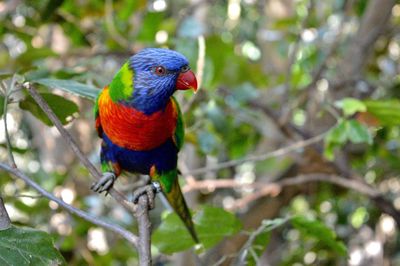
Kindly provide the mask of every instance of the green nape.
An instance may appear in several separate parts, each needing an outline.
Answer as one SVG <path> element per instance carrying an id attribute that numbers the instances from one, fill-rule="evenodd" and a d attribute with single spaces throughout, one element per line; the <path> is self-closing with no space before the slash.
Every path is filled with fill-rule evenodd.
<path id="1" fill-rule="evenodd" d="M 133 72 L 131 68 L 130 69 L 129 64 L 127 61 L 116 74 L 113 79 L 111 83 L 109 85 L 109 94 L 112 100 L 112 101 L 117 102 L 123 100 L 127 100 L 132 96 L 133 90 Z"/>

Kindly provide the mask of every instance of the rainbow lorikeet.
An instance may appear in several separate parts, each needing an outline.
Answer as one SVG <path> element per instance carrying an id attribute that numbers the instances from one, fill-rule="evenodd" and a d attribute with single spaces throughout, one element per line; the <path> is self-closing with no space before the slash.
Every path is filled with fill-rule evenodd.
<path id="1" fill-rule="evenodd" d="M 178 182 L 177 155 L 183 144 L 184 136 L 184 128 L 182 116 L 178 103 L 172 95 L 177 90 L 197 89 L 197 81 L 195 75 L 190 69 L 188 60 L 181 54 L 172 50 L 155 48 L 148 48 L 142 50 L 133 56 L 122 66 L 109 85 L 104 87 L 97 99 L 95 108 L 96 126 L 99 137 L 103 139 L 100 153 L 103 177 L 92 186 L 93 190 L 100 193 L 111 188 L 115 180 L 123 170 L 143 174 L 150 176 L 151 184 L 143 192 L 161 190 L 172 207 L 182 220 L 188 229 L 194 240 L 198 242 L 191 216 Z"/>

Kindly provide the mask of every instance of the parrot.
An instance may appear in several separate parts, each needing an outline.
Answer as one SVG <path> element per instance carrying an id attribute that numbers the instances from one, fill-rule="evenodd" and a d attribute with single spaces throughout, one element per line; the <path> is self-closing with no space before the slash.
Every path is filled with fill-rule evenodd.
<path id="1" fill-rule="evenodd" d="M 176 90 L 190 90 L 197 91 L 197 78 L 190 68 L 188 59 L 177 51 L 161 48 L 144 48 L 127 60 L 115 75 L 110 83 L 99 92 L 94 109 L 95 117 L 95 125 L 98 135 L 102 140 L 100 152 L 100 162 L 103 175 L 101 179 L 94 183 L 91 188 L 96 192 L 107 192 L 113 185 L 118 176 L 124 171 L 146 175 L 150 177 L 150 184 L 134 193 L 134 200 L 135 204 L 141 194 L 148 193 L 150 209 L 154 208 L 154 193 L 162 192 L 170 205 L 183 222 L 195 242 L 199 243 L 191 215 L 178 182 L 179 171 L 177 167 L 178 154 L 184 142 L 184 122 L 178 102 L 173 95 Z"/>

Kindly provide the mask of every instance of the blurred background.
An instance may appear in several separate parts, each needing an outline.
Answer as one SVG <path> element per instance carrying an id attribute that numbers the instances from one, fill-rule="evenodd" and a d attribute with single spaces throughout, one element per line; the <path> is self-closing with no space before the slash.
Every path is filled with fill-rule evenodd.
<path id="1" fill-rule="evenodd" d="M 399 178 L 400 160 L 400 74 L 400 4 L 393 0 L 232 0 L 148 1 L 52 0 L 28 1 L 0 1 L 0 77 L 7 86 L 11 75 L 18 74 L 17 80 L 47 78 L 77 81 L 100 89 L 111 81 L 114 74 L 128 57 L 144 47 L 164 47 L 176 50 L 186 55 L 201 84 L 198 93 L 178 92 L 176 96 L 182 107 L 186 124 L 185 146 L 180 154 L 179 168 L 183 174 L 182 185 L 191 208 L 205 204 L 221 207 L 235 214 L 243 225 L 242 230 L 203 252 L 201 257 L 206 265 L 231 264 L 243 249 L 249 236 L 246 232 L 256 229 L 266 220 L 299 215 L 319 220 L 334 231 L 347 248 L 347 256 L 339 256 L 317 238 L 307 237 L 298 227 L 285 224 L 273 230 L 255 257 L 260 265 L 400 265 L 400 182 Z M 17 166 L 43 186 L 68 203 L 118 223 L 135 232 L 136 221 L 111 198 L 97 195 L 88 190 L 92 180 L 54 127 L 47 126 L 38 119 L 42 114 L 29 104 L 23 92 L 17 92 L 8 104 L 7 122 Z M 69 265 L 136 265 L 138 255 L 126 241 L 81 219 L 72 216 L 5 172 L 0 172 L 0 190 L 14 224 L 28 226 L 49 232 Z M 65 114 L 66 126 L 92 161 L 98 164 L 99 141 L 94 130 L 93 102 L 60 90 L 50 92 L 74 102 L 78 108 L 71 113 Z M 154 247 L 152 261 L 158 265 L 187 265 L 191 255 L 186 252 L 164 255 Z M 117 180 L 116 187 L 130 195 L 134 178 L 125 176 Z M 7 161 L 3 116 L 0 125 L 0 161 Z M 159 225 L 164 208 L 159 201 L 151 216 L 154 229 Z"/>

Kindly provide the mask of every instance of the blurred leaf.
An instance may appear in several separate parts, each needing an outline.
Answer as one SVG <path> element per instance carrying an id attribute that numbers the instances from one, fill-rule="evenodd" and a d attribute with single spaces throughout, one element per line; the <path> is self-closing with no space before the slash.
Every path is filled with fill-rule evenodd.
<path id="1" fill-rule="evenodd" d="M 25 52 L 18 56 L 17 60 L 19 65 L 26 67 L 29 65 L 31 65 L 34 61 L 43 59 L 54 56 L 56 55 L 53 50 L 52 50 L 48 48 L 31 48 L 33 49 L 29 49 Z"/>
<path id="2" fill-rule="evenodd" d="M 358 207 L 351 216 L 350 221 L 354 228 L 360 228 L 368 218 L 368 213 L 365 207 Z"/>
<path id="3" fill-rule="evenodd" d="M 187 249 L 191 247 L 195 244 L 187 229 L 181 220 L 176 213 L 169 213 L 163 218 L 162 222 L 158 228 L 154 232 L 152 236 L 152 244 L 156 246 L 159 250 L 161 252 L 165 254 L 170 254 L 182 251 Z"/>
<path id="4" fill-rule="evenodd" d="M 372 136 L 367 127 L 352 118 L 351 120 L 340 120 L 336 126 L 331 129 L 328 133 L 325 138 L 325 144 L 324 155 L 327 159 L 332 160 L 334 159 L 334 149 L 343 145 L 348 141 L 356 144 L 361 143 L 365 143 L 372 144 L 373 140 Z"/>
<path id="5" fill-rule="evenodd" d="M 88 85 L 80 83 L 76 81 L 72 80 L 71 80 L 49 79 L 40 79 L 36 80 L 33 80 L 33 82 L 41 84 L 47 87 L 52 88 L 60 89 L 73 94 L 93 100 L 95 100 L 100 90 Z"/>
<path id="6" fill-rule="evenodd" d="M 263 233 L 258 234 L 251 246 L 250 245 L 249 250 L 247 253 L 247 265 L 252 266 L 256 266 L 259 258 L 265 250 L 270 240 L 270 232 L 266 231 L 261 232 Z"/>
<path id="7" fill-rule="evenodd" d="M 150 42 L 152 43 L 154 42 L 154 38 L 162 23 L 165 18 L 165 14 L 162 12 L 146 12 L 145 16 L 142 22 L 142 23 L 147 26 L 142 26 L 137 38 L 138 41 Z"/>
<path id="8" fill-rule="evenodd" d="M 60 120 L 62 124 L 66 124 L 70 122 L 70 118 L 79 111 L 77 104 L 69 100 L 64 97 L 58 95 L 47 93 L 41 93 L 41 95 Z M 26 98 L 19 103 L 20 108 L 29 112 L 44 123 L 49 126 L 53 125 L 47 116 L 40 107 L 31 96 L 27 96 Z"/>
<path id="9" fill-rule="evenodd" d="M 353 143 L 365 143 L 372 144 L 372 137 L 367 127 L 361 124 L 355 120 L 350 120 L 346 122 L 347 128 L 346 132 L 347 132 L 348 139 Z"/>
<path id="10" fill-rule="evenodd" d="M 242 225 L 239 219 L 233 214 L 221 208 L 214 207 L 208 206 L 204 206 L 201 210 L 197 212 L 194 218 L 198 235 L 201 242 L 206 249 L 212 247 L 225 237 L 233 235 L 237 233 L 242 229 Z"/>
<path id="11" fill-rule="evenodd" d="M 357 99 L 353 98 L 345 98 L 341 100 L 336 102 L 335 101 L 335 106 L 342 109 L 345 116 L 350 116 L 356 113 L 357 112 L 365 112 L 367 109 L 366 105 L 361 101 Z"/>
<path id="12" fill-rule="evenodd" d="M 242 226 L 240 222 L 232 213 L 228 212 L 223 209 L 209 206 L 205 206 L 193 216 L 196 231 L 201 242 L 206 249 L 211 247 L 216 244 L 225 237 L 238 233 Z M 183 223 L 175 213 L 169 213 L 163 220 L 161 224 L 154 232 L 152 238 L 152 242 L 162 253 L 169 254 L 185 250 L 191 247 L 195 244 Z"/>
<path id="13" fill-rule="evenodd" d="M 66 262 L 59 252 L 54 246 L 52 239 L 46 232 L 28 228 L 20 228 L 12 227 L 6 230 L 0 231 L 0 261 L 2 261 L 2 265 L 16 265 L 20 266 L 27 265 L 41 265 L 45 266 L 52 265 L 66 265 Z"/>
<path id="14" fill-rule="evenodd" d="M 336 143 L 340 144 L 345 143 L 347 139 L 346 128 L 346 121 L 344 120 L 342 120 L 338 122 L 338 124 L 331 129 L 329 131 L 325 138 L 325 142 L 328 143 Z"/>
<path id="15" fill-rule="evenodd" d="M 382 125 L 389 126 L 393 126 L 400 125 L 400 100 L 396 100 L 392 99 L 394 100 L 370 100 L 364 101 L 365 106 L 366 104 L 367 111 L 373 115 L 378 118 Z"/>
<path id="16" fill-rule="evenodd" d="M 317 220 L 310 220 L 302 216 L 296 216 L 291 219 L 292 225 L 304 235 L 316 239 L 320 244 L 324 245 L 332 250 L 342 256 L 347 256 L 347 249 L 343 242 L 337 239 L 335 232 L 333 231 L 321 222 Z"/>
<path id="17" fill-rule="evenodd" d="M 47 21 L 51 19 L 56 13 L 57 9 L 63 4 L 64 0 L 49 0 L 46 5 L 45 9 L 42 13 L 41 17 L 42 21 Z"/>

